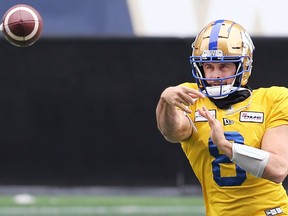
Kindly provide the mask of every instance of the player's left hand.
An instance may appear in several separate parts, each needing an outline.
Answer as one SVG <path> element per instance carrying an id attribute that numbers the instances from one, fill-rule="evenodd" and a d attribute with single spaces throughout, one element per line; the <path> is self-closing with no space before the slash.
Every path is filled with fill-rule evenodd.
<path id="1" fill-rule="evenodd" d="M 214 118 L 205 106 L 203 106 L 203 108 L 198 110 L 200 115 L 204 117 L 208 120 L 209 125 L 211 129 L 211 133 L 210 135 L 213 142 L 216 146 L 220 147 L 221 143 L 225 142 L 227 141 L 224 135 L 224 132 L 222 124 L 218 120 Z"/>

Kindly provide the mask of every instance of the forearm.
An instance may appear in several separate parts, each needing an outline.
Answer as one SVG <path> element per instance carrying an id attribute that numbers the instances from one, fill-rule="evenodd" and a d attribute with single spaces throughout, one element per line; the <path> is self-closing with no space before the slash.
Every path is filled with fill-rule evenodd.
<path id="1" fill-rule="evenodd" d="M 270 153 L 270 157 L 268 162 L 263 173 L 262 177 L 266 179 L 268 179 L 276 183 L 280 183 L 284 181 L 287 175 L 288 171 L 287 168 L 288 170 L 287 160 L 283 159 L 276 155 L 272 153 Z"/>
<path id="2" fill-rule="evenodd" d="M 222 141 L 222 144 L 218 144 L 218 147 L 220 150 L 222 152 L 228 157 L 231 159 L 232 157 L 232 143 L 225 139 L 225 140 Z"/>
<path id="3" fill-rule="evenodd" d="M 186 138 L 187 138 L 187 134 L 189 133 L 189 128 L 185 127 L 185 122 L 182 121 L 188 121 L 187 117 L 185 117 L 183 112 L 176 109 L 177 108 L 166 103 L 160 99 L 156 109 L 156 116 L 157 124 L 158 128 L 166 139 L 171 142 L 178 142 Z"/>

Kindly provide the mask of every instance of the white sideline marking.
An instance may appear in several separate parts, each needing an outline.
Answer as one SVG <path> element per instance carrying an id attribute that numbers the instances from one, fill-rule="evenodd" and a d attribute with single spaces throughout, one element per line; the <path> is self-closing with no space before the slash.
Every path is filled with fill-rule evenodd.
<path id="1" fill-rule="evenodd" d="M 115 214 L 120 215 L 132 215 L 138 213 L 144 213 L 147 215 L 153 215 L 158 214 L 156 215 L 183 214 L 201 213 L 204 214 L 205 212 L 204 206 L 195 207 L 179 206 L 124 206 L 110 207 L 104 206 L 90 207 L 81 206 L 77 207 L 0 207 L 0 215 L 23 215 L 27 214 L 32 215 L 61 215 L 65 214 L 72 215 L 105 215 Z"/>

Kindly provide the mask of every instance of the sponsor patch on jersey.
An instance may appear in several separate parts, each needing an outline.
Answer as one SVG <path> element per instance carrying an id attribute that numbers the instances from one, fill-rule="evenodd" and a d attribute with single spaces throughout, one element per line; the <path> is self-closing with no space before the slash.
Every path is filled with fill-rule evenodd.
<path id="1" fill-rule="evenodd" d="M 265 212 L 266 216 L 272 216 L 277 215 L 283 213 L 282 209 L 280 207 L 276 207 L 276 208 L 265 210 Z"/>
<path id="2" fill-rule="evenodd" d="M 243 122 L 250 122 L 263 123 L 264 119 L 264 113 L 260 112 L 251 112 L 244 111 L 240 112 L 240 121 Z"/>
<path id="3" fill-rule="evenodd" d="M 204 117 L 200 115 L 198 111 L 196 111 L 195 114 L 195 121 L 193 122 L 204 122 L 208 120 Z M 216 117 L 216 110 L 209 110 L 209 112 L 215 119 Z"/>
<path id="4" fill-rule="evenodd" d="M 224 126 L 229 125 L 235 124 L 234 123 L 234 121 L 232 120 L 226 119 L 228 118 L 223 118 L 223 122 Z"/>

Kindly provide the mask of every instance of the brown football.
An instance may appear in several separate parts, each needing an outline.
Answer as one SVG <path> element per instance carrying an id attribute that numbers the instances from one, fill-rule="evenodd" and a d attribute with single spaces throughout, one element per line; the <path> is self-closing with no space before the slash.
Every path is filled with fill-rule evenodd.
<path id="1" fill-rule="evenodd" d="M 12 44 L 19 47 L 26 47 L 31 45 L 37 41 L 40 37 L 43 29 L 43 21 L 41 16 L 36 9 L 28 5 L 22 4 L 17 4 L 7 10 L 2 19 L 2 23 L 1 24 L 0 29 L 3 33 L 6 39 Z"/>

